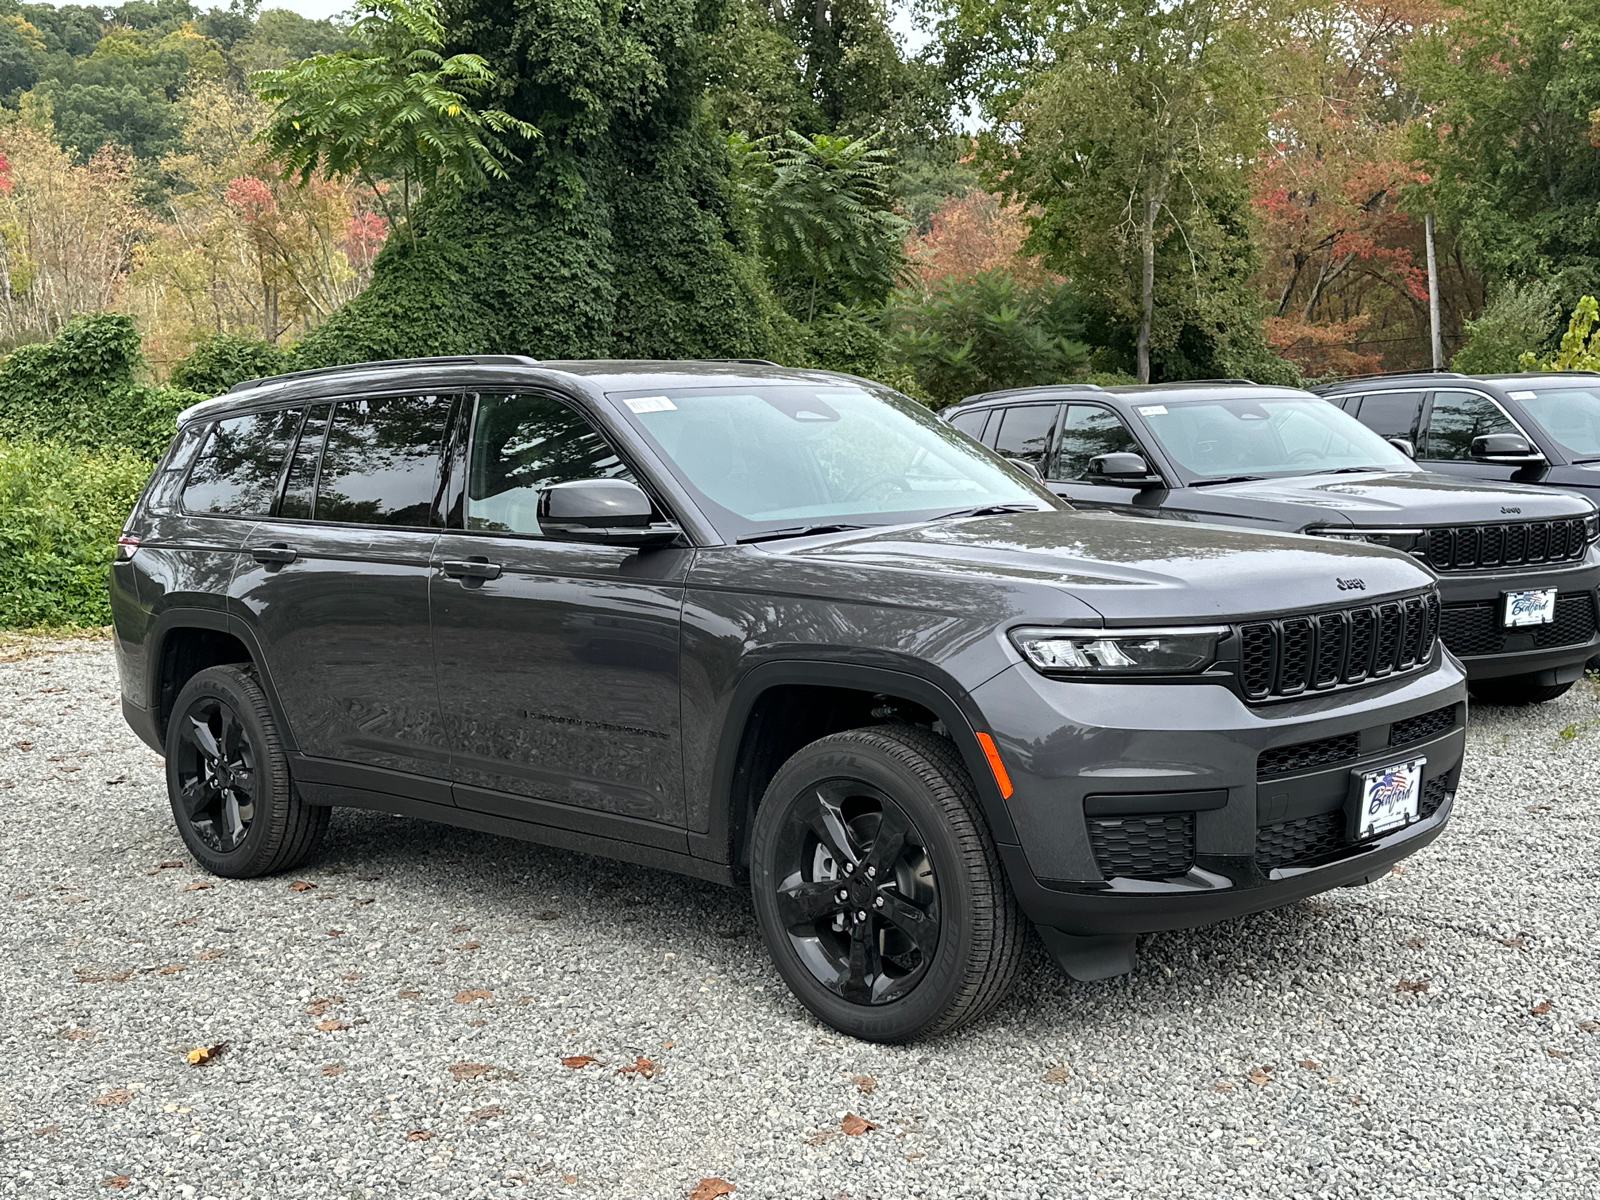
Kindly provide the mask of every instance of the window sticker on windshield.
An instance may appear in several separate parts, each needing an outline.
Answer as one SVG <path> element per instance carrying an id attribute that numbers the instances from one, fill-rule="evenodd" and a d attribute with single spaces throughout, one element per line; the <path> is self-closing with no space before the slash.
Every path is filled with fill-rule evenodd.
<path id="1" fill-rule="evenodd" d="M 631 411 L 636 414 L 676 410 L 676 406 L 671 400 L 664 396 L 651 396 L 653 397 L 632 398 L 625 401 Z"/>
<path id="2" fill-rule="evenodd" d="M 1526 390 L 1519 391 L 1511 391 L 1507 393 L 1512 400 L 1522 401 L 1537 399 L 1537 392 Z"/>
<path id="3" fill-rule="evenodd" d="M 1168 409 L 1163 405 L 1149 405 L 1145 406 L 1139 406 L 1137 410 L 1140 414 L 1146 416 L 1167 415 Z"/>

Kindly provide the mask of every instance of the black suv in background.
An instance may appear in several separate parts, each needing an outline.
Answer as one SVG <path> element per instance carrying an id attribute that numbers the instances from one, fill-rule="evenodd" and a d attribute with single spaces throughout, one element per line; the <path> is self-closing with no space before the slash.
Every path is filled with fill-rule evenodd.
<path id="1" fill-rule="evenodd" d="M 1056 493 L 1078 505 L 1137 515 L 1216 523 L 1388 545 L 1412 555 L 1438 572 L 1444 605 L 1440 636 L 1464 664 L 1475 696 L 1488 703 L 1521 704 L 1554 699 L 1571 687 L 1600 646 L 1596 590 L 1600 577 L 1595 504 L 1581 497 L 1489 479 L 1464 479 L 1428 471 L 1411 460 L 1422 393 L 1416 393 L 1410 426 L 1377 418 L 1395 404 L 1395 393 L 1377 392 L 1363 399 L 1359 412 L 1373 415 L 1372 429 L 1309 392 L 1230 380 L 1202 383 L 1101 388 L 1089 384 L 1028 388 L 973 397 L 944 412 L 950 423 L 1002 454 L 1036 469 Z"/>
<path id="2" fill-rule="evenodd" d="M 211 871 L 241 878 L 287 869 L 315 850 L 333 805 L 371 807 L 748 886 L 776 968 L 804 1005 L 837 1030 L 894 1041 L 955 1028 L 997 1004 L 1018 969 L 1029 918 L 1067 973 L 1092 980 L 1131 970 L 1137 933 L 1203 924 L 1376 878 L 1440 834 L 1450 814 L 1466 736 L 1464 676 L 1437 642 L 1439 602 L 1432 574 L 1408 556 L 1375 546 L 1077 512 L 907 398 L 852 377 L 751 363 L 548 363 L 491 357 L 376 364 L 262 380 L 192 409 L 126 526 L 111 581 L 124 714 L 165 759 L 172 811 L 187 848 Z"/>

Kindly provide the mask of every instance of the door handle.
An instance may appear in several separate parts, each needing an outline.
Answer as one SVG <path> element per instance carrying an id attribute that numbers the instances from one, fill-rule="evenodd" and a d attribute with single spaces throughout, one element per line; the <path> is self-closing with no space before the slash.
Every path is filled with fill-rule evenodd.
<path id="1" fill-rule="evenodd" d="M 250 552 L 252 557 L 256 562 L 271 566 L 281 566 L 295 561 L 298 556 L 296 550 L 284 544 L 275 544 L 268 546 L 253 548 Z"/>
<path id="2" fill-rule="evenodd" d="M 468 560 L 444 560 L 440 565 L 442 571 L 448 576 L 459 579 L 480 581 L 497 579 L 503 573 L 501 564 L 488 562 L 480 557 Z"/>

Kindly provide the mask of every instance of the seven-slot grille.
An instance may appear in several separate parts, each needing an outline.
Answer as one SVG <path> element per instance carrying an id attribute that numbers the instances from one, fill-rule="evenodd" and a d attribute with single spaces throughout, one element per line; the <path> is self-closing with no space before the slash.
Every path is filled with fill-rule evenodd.
<path id="1" fill-rule="evenodd" d="M 1584 518 L 1551 521 L 1475 525 L 1427 530 L 1424 543 L 1429 563 L 1438 571 L 1480 570 L 1514 565 L 1570 561 L 1582 558 L 1587 547 Z"/>
<path id="2" fill-rule="evenodd" d="M 1423 666 L 1431 659 L 1439 627 L 1440 603 L 1437 591 L 1402 600 L 1249 624 L 1240 627 L 1240 682 L 1245 695 L 1252 700 L 1287 697 L 1387 676 Z"/>

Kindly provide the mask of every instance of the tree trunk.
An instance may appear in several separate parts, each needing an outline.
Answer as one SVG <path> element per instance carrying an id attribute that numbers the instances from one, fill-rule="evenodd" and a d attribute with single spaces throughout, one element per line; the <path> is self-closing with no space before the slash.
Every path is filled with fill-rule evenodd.
<path id="1" fill-rule="evenodd" d="M 1166 188 L 1164 183 L 1158 192 L 1147 195 L 1140 227 L 1141 253 L 1141 316 L 1136 351 L 1136 377 L 1139 383 L 1150 383 L 1150 346 L 1153 318 L 1155 262 L 1154 223 L 1164 201 Z"/>

